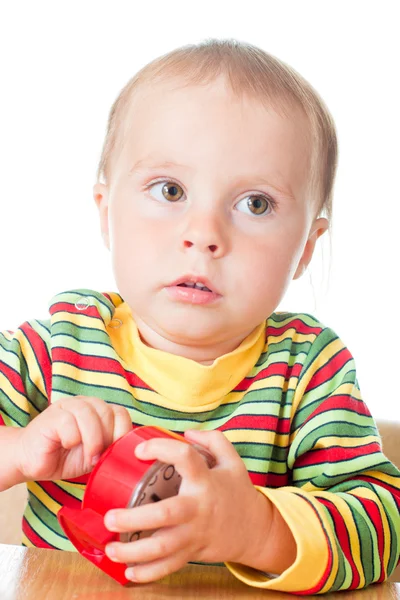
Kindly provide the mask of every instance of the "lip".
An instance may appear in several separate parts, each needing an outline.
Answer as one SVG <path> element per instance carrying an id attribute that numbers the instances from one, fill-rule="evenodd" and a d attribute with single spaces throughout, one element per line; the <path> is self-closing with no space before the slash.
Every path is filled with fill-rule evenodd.
<path id="1" fill-rule="evenodd" d="M 221 295 L 219 291 L 216 289 L 215 285 L 211 282 L 207 278 L 200 275 L 187 274 L 174 281 L 165 287 L 173 287 L 183 283 L 189 282 L 194 283 L 199 283 L 205 286 L 211 290 L 214 294 Z"/>

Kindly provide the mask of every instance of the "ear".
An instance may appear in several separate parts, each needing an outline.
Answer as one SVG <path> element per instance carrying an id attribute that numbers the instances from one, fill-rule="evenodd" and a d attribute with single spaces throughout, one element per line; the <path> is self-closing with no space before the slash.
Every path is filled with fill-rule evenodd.
<path id="1" fill-rule="evenodd" d="M 329 225 L 327 218 L 317 218 L 313 223 L 310 230 L 309 236 L 307 241 L 301 258 L 298 265 L 295 273 L 292 279 L 297 279 L 302 276 L 311 260 L 313 255 L 316 243 L 319 237 L 328 229 Z"/>
<path id="2" fill-rule="evenodd" d="M 93 188 L 93 197 L 99 211 L 101 229 L 103 240 L 107 248 L 110 250 L 109 233 L 108 208 L 109 194 L 108 187 L 104 184 L 96 183 Z"/>

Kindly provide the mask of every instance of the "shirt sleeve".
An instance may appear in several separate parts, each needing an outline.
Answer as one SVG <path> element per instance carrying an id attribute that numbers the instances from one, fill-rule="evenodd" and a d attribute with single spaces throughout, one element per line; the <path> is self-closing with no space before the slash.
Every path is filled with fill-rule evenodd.
<path id="1" fill-rule="evenodd" d="M 0 425 L 23 427 L 47 407 L 51 389 L 51 364 L 49 347 L 50 341 L 50 330 L 48 321 L 31 321 L 23 323 L 15 332 L 7 331 L 0 332 Z"/>
<path id="2" fill-rule="evenodd" d="M 277 578 L 243 565 L 226 563 L 233 574 L 249 585 L 300 594 L 314 594 L 342 590 L 362 588 L 374 582 L 382 582 L 389 576 L 399 562 L 400 548 L 400 472 L 383 454 L 379 435 L 374 421 L 360 395 L 353 358 L 348 350 L 331 329 L 324 329 L 314 342 L 301 372 L 293 399 L 288 467 L 291 472 L 291 485 L 276 489 L 257 487 L 277 508 L 290 527 L 297 544 L 297 556 L 295 562 Z"/>

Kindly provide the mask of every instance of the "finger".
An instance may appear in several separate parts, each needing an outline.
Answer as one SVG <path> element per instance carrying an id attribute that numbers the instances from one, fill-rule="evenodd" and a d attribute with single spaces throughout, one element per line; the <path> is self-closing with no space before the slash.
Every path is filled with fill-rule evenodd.
<path id="1" fill-rule="evenodd" d="M 57 450 L 61 447 L 68 450 L 82 443 L 82 437 L 81 432 L 74 414 L 64 410 L 56 403 L 49 408 L 46 413 L 41 413 L 47 418 L 41 422 L 40 432 L 43 432 L 47 441 L 52 446 L 49 451 Z M 39 428 L 39 419 L 36 423 Z M 32 423 L 36 424 L 34 420 Z"/>
<path id="2" fill-rule="evenodd" d="M 202 446 L 210 452 L 214 457 L 218 465 L 236 463 L 236 465 L 240 464 L 244 466 L 243 462 L 233 445 L 225 436 L 221 431 L 217 430 L 210 431 L 188 430 L 184 434 L 185 439 L 191 442 Z"/>
<path id="3" fill-rule="evenodd" d="M 135 453 L 138 458 L 146 460 L 157 459 L 167 464 L 173 464 L 181 476 L 186 479 L 196 483 L 208 475 L 208 468 L 204 459 L 190 444 L 176 440 L 160 438 L 154 438 L 138 445 L 135 450 Z"/>
<path id="4" fill-rule="evenodd" d="M 193 516 L 195 512 L 194 504 L 192 499 L 184 496 L 175 496 L 162 501 L 129 509 L 112 510 L 105 514 L 104 524 L 110 531 L 121 532 L 126 532 L 144 530 L 148 530 L 174 526 L 189 521 Z"/>
<path id="5" fill-rule="evenodd" d="M 100 423 L 103 433 L 104 449 L 108 447 L 114 440 L 113 435 L 115 426 L 114 421 L 115 413 L 112 405 L 99 398 L 93 397 L 79 397 L 81 401 L 91 406 L 98 415 Z"/>
<path id="6" fill-rule="evenodd" d="M 86 401 L 93 406 L 100 418 L 104 431 L 105 446 L 107 447 L 126 433 L 132 429 L 132 422 L 129 413 L 126 408 L 118 405 L 109 404 L 103 400 L 95 397 L 81 397 Z"/>
<path id="7" fill-rule="evenodd" d="M 125 434 L 132 430 L 132 423 L 131 418 L 127 409 L 121 406 L 116 405 L 112 405 L 112 409 L 114 414 L 114 427 L 112 435 L 112 441 L 115 441 Z"/>
<path id="8" fill-rule="evenodd" d="M 72 414 L 76 420 L 81 436 L 85 460 L 85 465 L 91 465 L 92 459 L 102 453 L 105 447 L 103 427 L 99 416 L 91 403 L 79 401 L 75 401 L 71 399 L 67 402 L 59 400 L 61 409 Z"/>
<path id="9" fill-rule="evenodd" d="M 108 557 L 115 562 L 136 563 L 146 563 L 165 558 L 182 550 L 182 548 L 187 548 L 187 540 L 180 535 L 176 535 L 174 527 L 156 532 L 149 537 L 132 542 L 124 543 L 119 542 L 108 544 L 105 549 Z"/>
<path id="10" fill-rule="evenodd" d="M 181 552 L 173 554 L 167 557 L 151 562 L 143 564 L 138 564 L 132 567 L 128 567 L 124 574 L 128 579 L 137 583 L 147 583 L 161 579 L 179 570 L 185 566 L 189 559 L 188 552 L 184 548 Z"/>

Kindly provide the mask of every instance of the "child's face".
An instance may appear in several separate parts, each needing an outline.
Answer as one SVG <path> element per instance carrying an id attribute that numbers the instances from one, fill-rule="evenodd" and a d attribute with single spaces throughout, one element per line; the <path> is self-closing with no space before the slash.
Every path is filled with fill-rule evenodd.
<path id="1" fill-rule="evenodd" d="M 276 308 L 291 280 L 301 274 L 311 258 L 316 240 L 327 227 L 326 219 L 317 219 L 315 203 L 307 196 L 309 150 L 305 118 L 298 110 L 290 121 L 250 99 L 237 100 L 220 79 L 206 86 L 193 86 L 180 89 L 164 83 L 142 90 L 132 99 L 126 126 L 126 141 L 112 167 L 110 185 L 96 184 L 93 192 L 100 211 L 103 235 L 107 246 L 111 251 L 114 274 L 119 291 L 129 306 L 144 338 L 166 340 L 181 347 L 225 348 L 229 352 Z M 176 281 L 191 276 L 206 280 L 215 294 L 199 293 L 187 288 L 170 286 Z"/>

